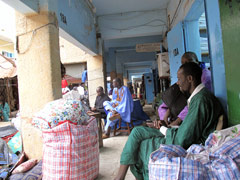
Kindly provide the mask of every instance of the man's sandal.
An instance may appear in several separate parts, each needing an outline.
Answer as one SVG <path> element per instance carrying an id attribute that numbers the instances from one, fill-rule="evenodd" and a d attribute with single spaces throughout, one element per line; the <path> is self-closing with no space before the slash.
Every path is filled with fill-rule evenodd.
<path id="1" fill-rule="evenodd" d="M 110 137 L 110 135 L 102 134 L 102 139 L 106 139 Z"/>

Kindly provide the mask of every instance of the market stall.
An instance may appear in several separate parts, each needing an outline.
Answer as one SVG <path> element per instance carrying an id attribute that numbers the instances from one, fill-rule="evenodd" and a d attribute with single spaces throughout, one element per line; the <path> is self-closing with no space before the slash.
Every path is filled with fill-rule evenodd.
<path id="1" fill-rule="evenodd" d="M 0 54 L 0 96 L 3 96 L 8 104 L 10 108 L 10 111 L 15 111 L 19 109 L 18 92 L 17 75 L 17 71 L 16 60 L 11 58 L 6 57 Z"/>

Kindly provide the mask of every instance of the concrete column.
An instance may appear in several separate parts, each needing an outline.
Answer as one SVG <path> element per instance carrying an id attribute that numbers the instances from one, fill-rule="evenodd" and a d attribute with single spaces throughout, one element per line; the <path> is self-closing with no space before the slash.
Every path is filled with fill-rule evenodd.
<path id="1" fill-rule="evenodd" d="M 117 78 L 120 78 L 123 83 L 123 74 L 121 73 L 117 73 Z"/>
<path id="2" fill-rule="evenodd" d="M 113 79 L 115 79 L 117 77 L 117 73 L 115 71 L 111 71 L 113 72 L 110 72 L 111 81 L 112 83 Z"/>
<path id="3" fill-rule="evenodd" d="M 124 86 L 127 86 L 128 79 L 127 78 L 123 78 L 123 82 Z"/>
<path id="4" fill-rule="evenodd" d="M 39 14 L 25 15 L 16 12 L 16 30 L 17 40 L 18 62 L 18 76 L 19 92 L 22 129 L 21 130 L 24 150 L 29 157 L 30 158 L 35 158 L 42 159 L 42 140 L 40 131 L 31 125 L 31 119 L 34 113 L 35 113 L 42 109 L 47 102 L 60 98 L 62 97 L 61 90 L 60 59 L 59 48 L 59 33 L 56 15 L 54 13 L 46 12 L 40 12 Z"/>
<path id="5" fill-rule="evenodd" d="M 87 59 L 87 63 L 88 77 L 88 88 L 89 96 L 90 106 L 93 107 L 94 105 L 97 94 L 96 93 L 96 88 L 99 86 L 105 87 L 103 67 L 103 60 L 102 56 L 98 55 L 100 56 L 94 56 L 90 58 Z"/>

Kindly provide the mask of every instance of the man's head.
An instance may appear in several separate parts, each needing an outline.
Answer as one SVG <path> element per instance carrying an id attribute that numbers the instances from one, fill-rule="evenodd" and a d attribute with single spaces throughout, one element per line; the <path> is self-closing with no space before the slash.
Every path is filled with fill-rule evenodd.
<path id="1" fill-rule="evenodd" d="M 119 88 L 122 86 L 122 82 L 120 78 L 115 78 L 113 81 L 113 87 L 116 88 L 116 87 Z"/>
<path id="2" fill-rule="evenodd" d="M 195 53 L 193 52 L 189 52 L 191 51 L 187 52 L 186 52 L 182 55 L 181 62 L 183 64 L 190 62 L 193 62 L 198 63 L 199 62 L 197 57 Z"/>
<path id="3" fill-rule="evenodd" d="M 181 66 L 178 71 L 177 73 L 178 81 L 177 83 L 181 91 L 187 96 L 191 95 L 194 90 L 201 82 L 202 69 L 197 64 L 193 62 L 189 62 L 182 65 Z"/>
<path id="4" fill-rule="evenodd" d="M 78 91 L 77 87 L 75 85 L 73 88 L 74 91 Z"/>
<path id="5" fill-rule="evenodd" d="M 103 88 L 104 87 L 101 86 L 97 87 L 96 92 L 97 92 L 97 96 L 100 96 L 104 94 L 103 92 Z"/>
<path id="6" fill-rule="evenodd" d="M 82 82 L 80 85 L 80 86 L 84 87 L 85 85 L 86 84 Z"/>

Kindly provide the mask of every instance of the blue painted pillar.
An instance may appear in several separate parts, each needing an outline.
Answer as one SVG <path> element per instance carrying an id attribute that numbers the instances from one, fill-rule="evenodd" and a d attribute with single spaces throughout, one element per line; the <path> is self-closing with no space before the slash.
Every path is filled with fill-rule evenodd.
<path id="1" fill-rule="evenodd" d="M 205 11 L 206 15 L 207 27 L 209 37 L 208 42 L 209 40 L 209 49 L 210 61 L 212 69 L 211 68 L 214 91 L 214 94 L 219 98 L 223 105 L 226 112 L 227 112 L 227 98 L 226 81 L 225 72 L 224 57 L 223 53 L 222 34 L 220 18 L 219 5 L 218 0 L 205 0 Z"/>
<path id="2" fill-rule="evenodd" d="M 191 51 L 195 53 L 197 53 L 196 54 L 200 62 L 201 60 L 201 55 L 200 38 L 199 27 L 198 20 L 194 20 L 190 21 L 184 21 L 184 27 L 185 39 L 186 51 Z"/>
<path id="3" fill-rule="evenodd" d="M 109 48 L 108 59 L 107 63 L 106 61 L 107 65 L 107 72 L 112 72 L 112 71 L 116 72 L 116 57 L 115 48 Z"/>
<path id="4" fill-rule="evenodd" d="M 185 45 L 183 31 L 182 22 L 179 22 L 167 35 L 168 48 L 169 58 L 170 68 L 170 72 L 171 84 L 173 84 L 177 82 L 177 72 L 179 68 L 181 65 L 181 57 L 185 52 Z"/>

